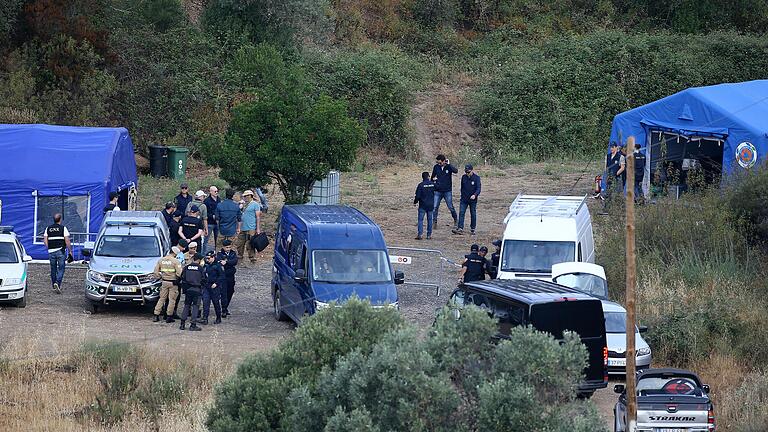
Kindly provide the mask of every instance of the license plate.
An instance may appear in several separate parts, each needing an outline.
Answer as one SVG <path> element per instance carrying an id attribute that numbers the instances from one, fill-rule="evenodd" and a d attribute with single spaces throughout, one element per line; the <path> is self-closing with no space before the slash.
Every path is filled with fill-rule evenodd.
<path id="1" fill-rule="evenodd" d="M 608 362 L 608 366 L 622 367 L 626 366 L 626 359 L 610 359 L 609 357 Z"/>
<path id="2" fill-rule="evenodd" d="M 114 292 L 135 293 L 137 288 L 138 287 L 132 286 L 113 286 L 112 288 Z"/>
<path id="3" fill-rule="evenodd" d="M 687 429 L 681 428 L 655 428 L 654 431 L 657 432 L 687 432 Z"/>

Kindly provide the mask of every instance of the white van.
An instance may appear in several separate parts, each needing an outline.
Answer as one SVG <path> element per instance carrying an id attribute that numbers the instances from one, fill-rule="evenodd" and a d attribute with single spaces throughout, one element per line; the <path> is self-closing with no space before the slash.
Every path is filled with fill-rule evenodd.
<path id="1" fill-rule="evenodd" d="M 536 279 L 551 280 L 551 265 L 563 262 L 594 262 L 594 241 L 590 215 L 587 205 L 587 197 L 526 195 L 519 194 L 509 208 L 509 212 L 504 220 L 505 227 L 503 237 L 498 274 L 498 279 Z"/>

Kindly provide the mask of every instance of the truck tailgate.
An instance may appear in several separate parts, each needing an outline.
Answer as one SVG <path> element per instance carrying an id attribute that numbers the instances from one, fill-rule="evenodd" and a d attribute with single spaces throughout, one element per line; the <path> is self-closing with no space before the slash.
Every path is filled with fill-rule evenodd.
<path id="1" fill-rule="evenodd" d="M 664 403 L 638 403 L 637 423 L 639 431 L 666 432 L 678 432 L 708 431 L 708 404 L 704 403 L 689 403 L 668 402 Z"/>

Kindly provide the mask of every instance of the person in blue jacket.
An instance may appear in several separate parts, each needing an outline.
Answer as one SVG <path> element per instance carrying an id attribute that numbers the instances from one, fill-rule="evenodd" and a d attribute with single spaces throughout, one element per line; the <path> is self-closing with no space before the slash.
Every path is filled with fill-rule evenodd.
<path id="1" fill-rule="evenodd" d="M 207 326 L 211 303 L 212 301 L 216 315 L 215 325 L 221 323 L 221 295 L 222 289 L 225 284 L 225 273 L 223 267 L 216 259 L 216 251 L 210 251 L 206 254 L 205 261 L 205 265 L 204 269 L 206 282 L 202 293 L 203 309 L 203 320 L 199 323 Z"/>
<path id="2" fill-rule="evenodd" d="M 433 224 L 432 218 L 433 218 L 434 201 L 435 193 L 435 185 L 430 179 L 429 173 L 425 171 L 426 172 L 422 172 L 422 182 L 417 186 L 414 201 L 414 205 L 418 205 L 417 234 L 416 240 L 421 240 L 423 233 L 423 223 L 424 217 L 426 214 L 427 222 L 427 233 L 426 238 L 431 239 Z"/>
<path id="3" fill-rule="evenodd" d="M 465 215 L 468 206 L 470 210 L 471 221 L 470 223 L 471 235 L 475 235 L 477 216 L 476 210 L 478 197 L 481 191 L 481 181 L 479 176 L 474 172 L 471 164 L 465 165 L 465 173 L 461 179 L 461 191 L 459 217 L 457 227 L 452 232 L 455 234 L 463 234 Z"/>
<path id="4" fill-rule="evenodd" d="M 437 227 L 438 217 L 438 213 L 440 201 L 444 199 L 453 219 L 454 229 L 457 227 L 457 215 L 452 200 L 452 175 L 458 172 L 457 168 L 451 165 L 448 159 L 441 154 L 436 157 L 436 163 L 433 169 L 431 178 L 435 185 L 433 220 L 433 227 Z"/>

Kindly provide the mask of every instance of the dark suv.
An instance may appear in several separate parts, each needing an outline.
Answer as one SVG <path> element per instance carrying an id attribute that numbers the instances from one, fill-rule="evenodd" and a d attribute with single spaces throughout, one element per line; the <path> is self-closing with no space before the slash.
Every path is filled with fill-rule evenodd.
<path id="1" fill-rule="evenodd" d="M 488 311 L 489 315 L 498 320 L 500 338 L 508 337 L 511 327 L 522 325 L 529 325 L 538 330 L 550 333 L 556 338 L 561 339 L 564 331 L 572 331 L 578 334 L 588 353 L 588 364 L 584 371 L 585 379 L 579 386 L 579 395 L 587 397 L 591 396 L 596 389 L 605 388 L 608 382 L 607 363 L 607 348 L 604 317 L 600 300 L 576 290 L 553 283 L 537 280 L 512 279 L 481 281 L 462 284 L 451 294 L 451 300 L 461 307 L 472 304 Z"/>

